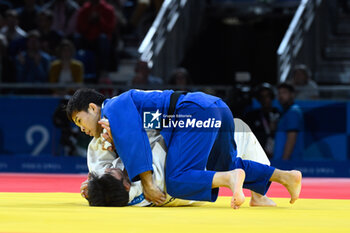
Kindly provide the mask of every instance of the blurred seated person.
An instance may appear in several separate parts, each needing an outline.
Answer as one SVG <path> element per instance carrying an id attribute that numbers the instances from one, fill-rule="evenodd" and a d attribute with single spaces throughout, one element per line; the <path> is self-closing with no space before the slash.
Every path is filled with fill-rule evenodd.
<path id="1" fill-rule="evenodd" d="M 7 53 L 7 47 L 8 45 L 6 37 L 2 34 L 0 34 L 0 83 L 8 83 L 15 82 L 15 70 L 13 62 L 8 58 Z"/>
<path id="2" fill-rule="evenodd" d="M 49 79 L 50 83 L 83 83 L 83 64 L 79 61 L 73 58 L 75 53 L 75 49 L 73 44 L 68 40 L 63 40 L 60 45 L 58 49 L 58 59 L 52 62 L 50 67 L 49 74 Z M 59 91 L 55 91 L 56 94 L 61 94 L 57 92 Z M 68 93 L 63 93 L 66 94 Z"/>
<path id="3" fill-rule="evenodd" d="M 39 13 L 37 21 L 38 19 L 38 29 L 40 33 L 40 41 L 42 50 L 54 57 L 56 48 L 58 47 L 63 37 L 60 33 L 52 29 L 53 15 L 51 11 L 49 10 L 44 10 Z"/>
<path id="4" fill-rule="evenodd" d="M 9 43 L 14 40 L 25 38 L 27 33 L 22 29 L 18 26 L 19 21 L 18 20 L 18 14 L 15 10 L 9 9 L 11 10 L 7 10 L 5 14 L 5 25 L 1 30 L 0 32 L 5 35 Z"/>
<path id="5" fill-rule="evenodd" d="M 48 73 L 50 62 L 51 57 L 46 53 L 41 50 L 40 45 L 40 33 L 35 30 L 28 32 L 27 37 L 26 50 L 20 53 L 16 58 L 16 76 L 17 82 L 43 83 L 48 83 Z"/>
<path id="6" fill-rule="evenodd" d="M 19 17 L 19 26 L 24 30 L 27 32 L 31 30 L 37 29 L 37 16 L 41 9 L 36 3 L 36 0 L 24 0 L 24 6 L 17 9 L 16 9 L 18 13 Z"/>
<path id="7" fill-rule="evenodd" d="M 62 33 L 64 36 L 69 37 L 73 35 L 76 31 L 76 23 L 78 11 L 80 7 L 74 0 L 52 0 L 43 5 L 42 9 L 43 11 L 48 10 L 52 11 L 53 17 L 52 26 L 52 30 Z"/>
<path id="8" fill-rule="evenodd" d="M 17 11 L 13 10 L 9 9 L 11 10 L 6 11 L 4 23 L 4 26 L 2 27 L 0 32 L 6 36 L 7 37 L 8 45 L 8 52 L 7 54 L 13 61 L 19 52 L 24 50 L 26 46 L 26 37 L 27 33 L 22 29 L 19 27 L 18 23 L 19 23 Z"/>
<path id="9" fill-rule="evenodd" d="M 174 85 L 178 87 L 179 88 L 174 88 L 178 90 L 189 91 L 189 90 L 187 87 L 187 86 L 192 84 L 189 73 L 186 68 L 181 67 L 179 68 L 177 68 L 172 72 L 169 83 L 170 85 Z"/>
<path id="10" fill-rule="evenodd" d="M 294 103 L 295 94 L 295 90 L 293 86 L 287 83 L 282 83 L 277 86 L 278 92 L 278 98 L 279 102 L 283 108 L 283 111 L 280 119 L 278 123 L 277 130 L 275 136 L 275 144 L 273 156 L 273 160 L 291 160 L 298 161 L 302 160 L 302 155 L 304 148 L 304 123 L 303 114 L 300 106 Z"/>
<path id="11" fill-rule="evenodd" d="M 115 12 L 113 6 L 109 4 L 104 0 L 89 0 L 79 9 L 77 19 L 77 31 L 82 37 L 77 38 L 76 45 L 80 45 L 82 49 L 85 49 L 94 51 L 98 62 L 97 67 L 99 73 L 103 73 L 103 71 L 108 70 L 110 66 L 110 60 L 111 50 L 113 53 L 112 44 L 112 36 L 116 28 L 116 19 Z"/>
<path id="12" fill-rule="evenodd" d="M 135 66 L 134 71 L 135 71 L 135 75 L 131 83 L 127 83 L 130 85 L 159 85 L 163 84 L 163 80 L 160 78 L 151 75 L 151 71 L 149 67 L 147 62 L 140 60 L 139 59 Z"/>
<path id="13" fill-rule="evenodd" d="M 307 67 L 308 66 L 306 66 L 302 64 L 300 65 L 295 66 L 292 75 L 292 84 L 296 89 L 296 94 L 295 98 L 298 99 L 315 99 L 319 97 L 318 86 L 311 78 L 311 73 Z"/>
<path id="14" fill-rule="evenodd" d="M 264 149 L 270 160 L 273 154 L 274 146 L 274 139 L 278 121 L 280 114 L 277 108 L 272 106 L 272 102 L 274 98 L 274 94 L 273 87 L 267 83 L 263 83 L 257 87 L 255 92 L 255 96 L 258 101 L 261 104 L 261 108 L 251 111 L 246 114 L 244 118 L 246 122 L 254 133 Z"/>

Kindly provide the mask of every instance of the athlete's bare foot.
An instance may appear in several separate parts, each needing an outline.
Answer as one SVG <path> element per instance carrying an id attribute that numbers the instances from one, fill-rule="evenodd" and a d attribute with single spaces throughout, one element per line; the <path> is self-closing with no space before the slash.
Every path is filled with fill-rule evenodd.
<path id="1" fill-rule="evenodd" d="M 290 203 L 293 204 L 299 197 L 301 189 L 302 172 L 296 170 L 292 170 L 291 172 L 290 170 L 285 178 L 286 179 L 283 185 L 286 187 L 291 196 Z"/>
<path id="2" fill-rule="evenodd" d="M 230 188 L 233 193 L 232 199 L 231 202 L 231 207 L 234 209 L 238 209 L 244 203 L 245 199 L 244 194 L 242 189 L 244 180 L 245 178 L 245 174 L 244 170 L 240 169 L 236 169 L 232 171 L 231 170 L 230 179 Z"/>
<path id="3" fill-rule="evenodd" d="M 255 206 L 271 207 L 275 207 L 276 205 L 276 204 L 273 200 L 269 199 L 265 194 L 264 196 L 260 194 L 256 193 L 252 191 L 251 194 L 250 206 L 254 207 Z"/>

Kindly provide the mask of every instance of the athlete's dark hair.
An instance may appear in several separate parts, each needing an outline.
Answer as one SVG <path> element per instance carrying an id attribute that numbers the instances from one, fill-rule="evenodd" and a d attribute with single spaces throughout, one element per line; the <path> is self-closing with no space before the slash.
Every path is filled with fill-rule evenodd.
<path id="1" fill-rule="evenodd" d="M 99 178 L 95 173 L 91 173 L 90 179 L 88 185 L 88 196 L 89 206 L 127 206 L 129 199 L 129 192 L 125 188 L 123 184 L 123 180 L 119 180 L 114 177 L 110 174 L 105 174 Z"/>
<path id="2" fill-rule="evenodd" d="M 100 93 L 93 89 L 85 88 L 81 88 L 83 89 L 78 89 L 71 98 L 70 98 L 66 107 L 66 113 L 69 120 L 73 122 L 72 117 L 73 112 L 80 111 L 87 111 L 90 103 L 93 103 L 99 106 L 102 106 L 102 104 L 106 98 L 103 94 Z"/>
<path id="3" fill-rule="evenodd" d="M 286 83 L 280 83 L 277 87 L 277 89 L 279 89 L 283 88 L 288 90 L 289 92 L 294 93 L 295 93 L 295 89 L 293 85 Z"/>

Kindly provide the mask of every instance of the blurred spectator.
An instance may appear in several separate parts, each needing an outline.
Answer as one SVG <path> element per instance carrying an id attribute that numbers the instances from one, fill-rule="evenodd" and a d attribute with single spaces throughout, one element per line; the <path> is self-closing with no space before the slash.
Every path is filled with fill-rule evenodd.
<path id="1" fill-rule="evenodd" d="M 5 36 L 2 34 L 0 34 L 0 72 L 0 83 L 3 82 L 8 82 L 4 79 L 6 79 L 3 73 L 4 69 L 6 66 L 3 65 L 3 59 L 6 58 L 7 41 Z"/>
<path id="2" fill-rule="evenodd" d="M 319 95 L 317 83 L 312 80 L 311 79 L 311 73 L 307 67 L 307 66 L 301 64 L 301 65 L 296 65 L 293 71 L 292 78 L 292 84 L 295 86 L 296 90 L 296 99 L 314 99 L 318 98 Z"/>
<path id="3" fill-rule="evenodd" d="M 7 83 L 16 81 L 14 79 L 14 77 L 15 71 L 13 63 L 8 57 L 6 52 L 7 50 L 7 46 L 8 44 L 6 38 L 3 34 L 0 34 L 0 82 Z"/>
<path id="4" fill-rule="evenodd" d="M 303 114 L 299 106 L 294 103 L 295 93 L 294 87 L 291 84 L 283 83 L 278 85 L 278 99 L 280 103 L 283 108 L 283 112 L 280 120 L 279 120 L 276 134 L 275 139 L 275 145 L 273 159 L 278 160 L 290 160 L 299 161 L 302 159 L 302 155 L 304 147 L 304 123 Z"/>
<path id="5" fill-rule="evenodd" d="M 75 58 L 83 63 L 84 69 L 84 83 L 97 83 L 97 73 L 96 62 L 96 58 L 93 52 L 92 51 L 80 49 L 81 50 L 77 50 Z"/>
<path id="6" fill-rule="evenodd" d="M 263 83 L 257 87 L 255 94 L 256 99 L 258 100 L 261 105 L 261 108 L 248 112 L 245 117 L 246 122 L 254 133 L 264 149 L 269 158 L 271 158 L 273 154 L 274 146 L 274 142 L 275 132 L 277 127 L 277 123 L 280 115 L 278 109 L 272 106 L 272 102 L 274 98 L 274 94 L 273 87 L 267 83 Z"/>
<path id="7" fill-rule="evenodd" d="M 187 88 L 187 86 L 192 84 L 189 73 L 188 72 L 186 68 L 180 67 L 181 68 L 176 68 L 172 73 L 170 79 L 169 84 L 173 85 L 178 86 L 177 90 L 189 91 Z"/>
<path id="8" fill-rule="evenodd" d="M 73 156 L 78 155 L 77 148 L 78 135 L 79 131 L 74 130 L 77 128 L 73 128 L 71 123 L 68 119 L 66 115 L 65 107 L 67 104 L 70 96 L 65 96 L 60 102 L 55 111 L 52 118 L 53 122 L 54 125 L 61 130 L 61 132 L 60 143 L 63 148 L 63 154 L 66 155 Z M 62 153 L 59 151 L 54 151 L 59 155 Z"/>
<path id="9" fill-rule="evenodd" d="M 40 33 L 35 30 L 28 32 L 27 39 L 27 47 L 26 51 L 21 52 L 16 58 L 16 73 L 17 82 L 29 82 L 34 83 L 39 82 L 44 83 L 48 81 L 48 73 L 50 61 L 50 57 L 46 52 L 41 51 L 40 46 Z"/>
<path id="10" fill-rule="evenodd" d="M 24 30 L 27 32 L 31 30 L 37 29 L 37 16 L 40 11 L 40 7 L 34 3 L 36 3 L 36 1 L 34 0 L 27 0 L 23 1 L 25 2 L 24 6 L 17 9 L 17 10 L 19 17 L 19 26 Z"/>
<path id="11" fill-rule="evenodd" d="M 126 0 L 107 0 L 107 2 L 113 6 L 115 10 L 115 14 L 117 19 L 117 23 L 119 23 L 124 26 L 125 24 L 126 26 L 127 21 L 123 13 L 123 5 L 125 1 Z"/>
<path id="12" fill-rule="evenodd" d="M 59 58 L 51 63 L 49 74 L 49 81 L 52 83 L 83 83 L 83 65 L 80 61 L 73 59 L 75 53 L 75 49 L 73 44 L 68 40 L 63 40 L 60 45 L 58 49 L 58 56 Z"/>
<path id="13" fill-rule="evenodd" d="M 18 19 L 18 15 L 17 11 L 11 9 L 6 12 L 5 25 L 2 27 L 0 32 L 5 35 L 6 35 L 8 42 L 8 51 L 7 55 L 13 60 L 17 54 L 25 49 L 26 37 L 27 33 L 22 29 L 18 26 L 19 21 Z"/>
<path id="14" fill-rule="evenodd" d="M 26 35 L 27 33 L 18 26 L 18 15 L 16 11 L 11 9 L 9 10 L 7 10 L 5 14 L 6 18 L 5 19 L 5 26 L 1 29 L 1 33 L 5 35 L 9 43 L 12 41 L 20 39 L 26 37 Z"/>
<path id="15" fill-rule="evenodd" d="M 120 54 L 123 52 L 122 49 L 125 45 L 124 43 L 119 43 L 122 39 L 122 34 L 123 36 L 122 30 L 127 24 L 127 20 L 125 16 L 124 17 L 123 6 L 125 0 L 108 0 L 106 1 L 114 7 L 114 9 L 116 18 L 116 22 L 115 29 L 112 36 L 111 47 L 111 53 L 112 51 L 111 58 L 110 71 L 116 71 L 118 68 L 118 64 L 120 60 Z"/>
<path id="16" fill-rule="evenodd" d="M 163 0 L 137 0 L 137 3 L 135 8 L 130 19 L 129 24 L 131 27 L 136 28 L 138 27 L 140 22 L 141 22 L 143 17 L 145 17 L 146 12 L 148 12 L 152 8 L 151 13 L 153 17 L 156 16 L 161 7 L 163 3 Z"/>
<path id="17" fill-rule="evenodd" d="M 42 10 L 48 10 L 52 11 L 53 17 L 52 26 L 52 30 L 62 33 L 65 36 L 71 37 L 76 31 L 76 23 L 79 6 L 75 1 L 71 0 L 51 0 L 42 7 Z"/>
<path id="18" fill-rule="evenodd" d="M 2 0 L 0 0 L 0 14 L 3 15 L 4 15 L 7 10 L 12 9 L 13 9 L 13 6 L 10 1 Z"/>
<path id="19" fill-rule="evenodd" d="M 102 71 L 108 70 L 110 66 L 110 58 L 113 51 L 111 42 L 113 33 L 115 31 L 116 19 L 114 8 L 104 0 L 89 0 L 81 7 L 78 13 L 77 24 L 77 30 L 82 36 L 76 44 L 82 45 L 82 48 L 94 51 L 97 57 L 97 68 L 100 74 L 104 72 Z"/>
<path id="20" fill-rule="evenodd" d="M 134 85 L 159 85 L 163 84 L 163 80 L 162 79 L 151 75 L 151 71 L 149 67 L 147 62 L 140 60 L 136 63 L 134 70 L 135 71 L 135 75 L 133 79 L 131 84 Z"/>
<path id="21" fill-rule="evenodd" d="M 41 49 L 45 52 L 53 56 L 55 55 L 56 49 L 59 45 L 63 37 L 60 33 L 52 29 L 53 16 L 51 11 L 49 10 L 44 10 L 39 13 L 38 18 L 38 29 L 40 33 L 40 37 Z"/>

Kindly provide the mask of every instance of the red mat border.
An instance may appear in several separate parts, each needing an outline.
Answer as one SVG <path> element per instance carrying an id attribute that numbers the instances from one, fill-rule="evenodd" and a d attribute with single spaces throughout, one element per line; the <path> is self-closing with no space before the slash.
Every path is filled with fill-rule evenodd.
<path id="1" fill-rule="evenodd" d="M 55 174 L 11 173 L 0 173 L 0 192 L 58 192 L 79 193 L 80 189 L 80 185 L 86 178 L 86 174 Z M 300 198 L 329 199 L 350 199 L 350 178 L 304 178 Z M 282 185 L 273 183 L 270 188 L 267 194 L 270 197 L 289 197 L 287 190 Z M 220 196 L 230 196 L 232 192 L 228 189 L 222 188 L 219 193 Z M 246 196 L 250 196 L 250 192 L 248 190 L 244 190 Z"/>

